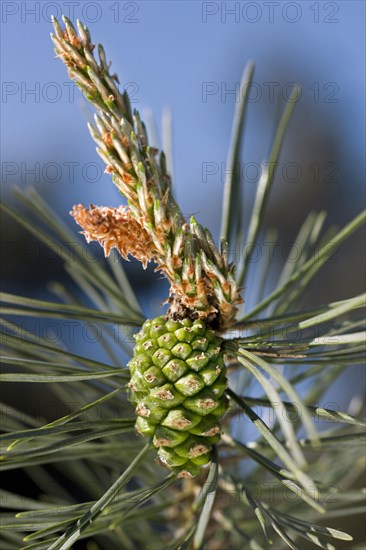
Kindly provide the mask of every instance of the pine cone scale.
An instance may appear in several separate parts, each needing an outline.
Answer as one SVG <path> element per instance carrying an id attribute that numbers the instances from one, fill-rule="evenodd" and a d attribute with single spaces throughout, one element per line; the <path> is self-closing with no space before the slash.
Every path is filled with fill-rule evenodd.
<path id="1" fill-rule="evenodd" d="M 129 384 L 131 401 L 135 403 L 137 416 L 136 429 L 140 434 L 152 437 L 161 463 L 176 472 L 179 477 L 190 477 L 196 475 L 202 466 L 210 462 L 212 454 L 212 446 L 220 440 L 221 429 L 220 420 L 227 408 L 227 398 L 223 395 L 227 385 L 225 364 L 221 347 L 221 341 L 209 327 L 200 319 L 193 321 L 187 318 L 180 321 L 160 317 L 145 322 L 136 339 L 135 353 L 129 364 L 131 379 Z"/>

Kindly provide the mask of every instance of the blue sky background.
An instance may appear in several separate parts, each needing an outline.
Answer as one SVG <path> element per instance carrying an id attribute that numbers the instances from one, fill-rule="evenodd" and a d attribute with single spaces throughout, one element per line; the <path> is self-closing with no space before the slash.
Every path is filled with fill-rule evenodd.
<path id="1" fill-rule="evenodd" d="M 221 95 L 238 85 L 245 62 L 255 60 L 257 67 L 254 79 L 260 99 L 250 104 L 244 162 L 260 162 L 267 152 L 278 107 L 277 94 L 281 98 L 292 81 L 299 82 L 304 91 L 295 114 L 286 143 L 283 162 L 299 162 L 304 174 L 302 181 L 292 184 L 278 177 L 279 187 L 291 198 L 301 185 L 310 185 L 309 193 L 319 194 L 310 166 L 318 160 L 325 175 L 333 169 L 324 167 L 325 162 L 337 163 L 337 182 L 332 186 L 320 181 L 321 191 L 332 194 L 331 201 L 339 201 L 347 219 L 353 208 L 352 194 L 360 193 L 364 174 L 365 130 L 364 126 L 365 50 L 365 5 L 363 1 L 317 2 L 303 1 L 296 2 L 200 2 L 196 1 L 86 2 L 2 2 L 2 146 L 3 182 L 6 188 L 12 183 L 41 185 L 36 176 L 27 173 L 38 160 L 43 182 L 42 191 L 65 214 L 74 202 L 116 203 L 119 199 L 108 176 L 101 176 L 102 163 L 94 152 L 94 145 L 85 128 L 90 111 L 78 91 L 71 89 L 63 63 L 54 59 L 49 34 L 51 30 L 50 15 L 64 13 L 83 19 L 89 26 L 95 41 L 102 41 L 123 85 L 133 94 L 134 106 L 140 110 L 151 109 L 159 127 L 163 108 L 170 107 L 173 112 L 175 176 L 176 193 L 185 213 L 200 211 L 200 218 L 217 232 L 222 190 L 220 172 L 203 181 L 202 170 L 206 162 L 225 163 L 235 101 L 234 94 Z M 269 99 L 270 85 L 275 89 L 275 101 Z M 203 94 L 207 85 L 216 90 L 210 95 Z M 99 170 L 90 164 L 99 163 Z"/>
<path id="2" fill-rule="evenodd" d="M 234 2 L 156 1 L 106 1 L 95 2 L 21 2 L 5 1 L 1 2 L 2 146 L 2 184 L 4 197 L 15 183 L 22 188 L 32 184 L 72 228 L 77 229 L 67 214 L 74 203 L 118 205 L 120 198 L 96 153 L 86 127 L 91 112 L 78 90 L 71 88 L 64 65 L 55 58 L 49 34 L 52 30 L 50 15 L 64 13 L 83 20 L 89 27 L 95 42 L 102 42 L 123 86 L 132 94 L 133 104 L 145 116 L 146 110 L 152 110 L 159 131 L 163 110 L 169 106 L 173 114 L 174 146 L 174 188 L 182 210 L 188 215 L 194 213 L 218 237 L 223 187 L 221 171 L 226 159 L 236 96 L 227 92 L 238 86 L 243 68 L 249 59 L 256 62 L 254 81 L 258 99 L 250 101 L 243 153 L 243 170 L 250 162 L 254 168 L 267 154 L 279 110 L 291 82 L 298 82 L 302 88 L 302 96 L 290 125 L 268 213 L 268 223 L 279 226 L 281 240 L 292 239 L 309 210 L 327 208 L 329 219 L 342 225 L 358 212 L 364 199 L 365 157 L 365 3 L 361 1 Z M 345 298 L 362 288 L 359 251 L 351 274 L 348 268 L 352 247 L 339 258 L 337 275 L 321 280 L 313 301 Z M 166 290 L 162 282 L 148 299 L 147 310 L 156 310 Z M 24 281 L 28 267 L 15 278 L 9 276 L 5 283 L 13 290 Z M 42 293 L 48 270 L 46 265 L 44 273 L 27 293 Z M 246 194 L 249 200 L 256 184 L 253 172 L 248 171 Z M 146 280 L 134 263 L 129 271 L 139 276 L 146 293 Z M 207 163 L 217 167 L 217 174 L 204 177 Z M 301 170 L 301 177 L 295 177 L 292 162 Z"/>

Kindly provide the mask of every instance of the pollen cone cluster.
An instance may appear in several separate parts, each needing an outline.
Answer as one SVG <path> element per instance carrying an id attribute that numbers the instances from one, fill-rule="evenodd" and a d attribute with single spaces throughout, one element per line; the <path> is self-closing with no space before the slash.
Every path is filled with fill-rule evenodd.
<path id="1" fill-rule="evenodd" d="M 198 473 L 202 465 L 210 463 L 213 445 L 219 441 L 221 432 L 220 420 L 227 408 L 228 401 L 224 394 L 227 384 L 226 373 L 220 339 L 216 337 L 214 332 L 201 320 L 192 321 L 188 319 L 177 321 L 161 316 L 145 322 L 140 332 L 135 336 L 136 340 L 134 355 L 129 363 L 131 378 L 129 385 L 131 401 L 136 404 L 136 429 L 142 434 L 153 438 L 153 443 L 158 450 L 158 457 L 163 464 L 174 471 L 180 477 L 193 477 Z"/>
<path id="2" fill-rule="evenodd" d="M 205 322 L 215 322 L 222 329 L 230 327 L 236 317 L 237 305 L 241 303 L 240 292 L 235 279 L 235 266 L 228 261 L 228 244 L 223 240 L 218 249 L 209 230 L 198 223 L 193 217 L 187 223 L 172 193 L 171 182 L 164 153 L 150 144 L 146 128 L 137 110 L 132 111 L 127 92 L 120 92 L 118 88 L 118 76 L 110 72 L 110 66 L 102 46 L 95 47 L 91 41 L 89 30 L 79 21 L 76 29 L 67 18 L 63 16 L 64 28 L 53 18 L 55 32 L 52 36 L 56 54 L 65 64 L 69 74 L 96 110 L 95 125 L 89 125 L 90 134 L 97 145 L 97 152 L 106 164 L 106 170 L 127 202 L 128 208 L 93 207 L 89 210 L 81 205 L 76 205 L 72 214 L 77 222 L 81 225 L 88 240 L 97 240 L 103 247 L 107 256 L 112 248 L 116 248 L 125 259 L 131 254 L 146 266 L 151 259 L 156 265 L 156 270 L 161 271 L 170 282 L 170 301 L 173 313 L 179 312 L 180 316 L 198 317 Z M 97 49 L 99 59 L 94 56 Z"/>

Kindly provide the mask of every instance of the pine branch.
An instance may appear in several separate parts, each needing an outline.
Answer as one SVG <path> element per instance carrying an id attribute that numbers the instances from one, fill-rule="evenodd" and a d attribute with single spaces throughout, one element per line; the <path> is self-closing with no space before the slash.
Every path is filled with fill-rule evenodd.
<path id="1" fill-rule="evenodd" d="M 171 314 L 176 317 L 191 316 L 211 320 L 219 317 L 216 323 L 223 327 L 230 325 L 235 317 L 236 305 L 241 302 L 232 267 L 227 264 L 226 256 L 219 252 L 208 230 L 200 226 L 192 217 L 190 224 L 186 223 L 180 210 L 172 195 L 170 177 L 167 172 L 164 154 L 149 145 L 145 126 L 136 110 L 132 114 L 127 93 L 121 94 L 118 89 L 118 77 L 110 72 L 103 46 L 98 46 L 99 62 L 95 59 L 89 31 L 80 21 L 77 25 L 78 34 L 68 18 L 64 17 L 65 30 L 53 19 L 55 34 L 51 34 L 57 56 L 66 64 L 70 78 L 74 79 L 96 111 L 95 126 L 89 125 L 90 132 L 97 145 L 97 151 L 106 164 L 106 169 L 121 193 L 127 199 L 129 211 L 124 210 L 124 217 L 132 216 L 136 227 L 132 228 L 132 221 L 129 222 L 131 237 L 127 239 L 116 234 L 115 227 L 121 224 L 121 212 L 109 210 L 109 220 L 105 214 L 107 209 L 93 207 L 90 212 L 80 205 L 76 207 L 73 214 L 76 220 L 84 229 L 87 237 L 101 239 L 91 235 L 100 229 L 101 220 L 95 217 L 103 217 L 103 234 L 101 238 L 106 253 L 114 245 L 125 257 L 130 253 L 146 264 L 152 258 L 157 264 L 157 270 L 161 270 L 171 283 Z M 138 227 L 145 243 L 146 255 L 137 254 L 133 242 L 138 231 Z M 88 232 L 93 219 L 94 228 Z"/>

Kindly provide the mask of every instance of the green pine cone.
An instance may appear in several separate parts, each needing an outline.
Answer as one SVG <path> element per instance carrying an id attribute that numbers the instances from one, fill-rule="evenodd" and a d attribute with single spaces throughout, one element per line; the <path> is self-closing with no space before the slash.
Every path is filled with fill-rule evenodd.
<path id="1" fill-rule="evenodd" d="M 228 401 L 224 394 L 227 385 L 226 372 L 220 340 L 215 334 L 203 321 L 186 319 L 177 322 L 161 316 L 144 323 L 140 332 L 135 336 L 136 342 L 133 356 L 129 364 L 131 379 L 128 385 L 130 389 L 130 399 L 136 406 L 137 421 L 135 425 L 138 432 L 152 438 L 161 462 L 176 473 L 180 477 L 192 477 L 198 473 L 202 465 L 209 463 L 212 455 L 212 446 L 219 441 L 221 432 L 220 420 L 227 408 Z"/>

